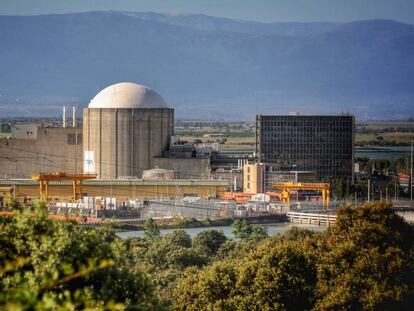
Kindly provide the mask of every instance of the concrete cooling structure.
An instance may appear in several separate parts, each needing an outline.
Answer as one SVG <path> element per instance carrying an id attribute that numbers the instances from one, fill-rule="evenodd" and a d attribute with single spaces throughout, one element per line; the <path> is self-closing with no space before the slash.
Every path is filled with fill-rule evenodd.
<path id="1" fill-rule="evenodd" d="M 153 157 L 162 157 L 169 146 L 171 137 L 174 132 L 174 109 L 169 108 L 161 96 L 147 87 L 133 83 L 119 83 L 109 86 L 100 92 L 93 98 L 88 107 L 83 110 L 83 131 L 84 173 L 96 173 L 100 179 L 110 179 L 128 177 L 141 177 L 144 170 L 150 169 L 154 167 Z"/>

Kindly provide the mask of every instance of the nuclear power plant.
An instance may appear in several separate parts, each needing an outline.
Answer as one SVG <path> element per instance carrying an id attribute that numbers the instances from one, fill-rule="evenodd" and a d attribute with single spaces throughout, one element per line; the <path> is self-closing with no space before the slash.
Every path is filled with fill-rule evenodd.
<path id="1" fill-rule="evenodd" d="M 80 203 L 83 198 L 106 198 L 104 202 L 139 200 L 158 199 L 173 199 L 189 197 L 215 198 L 248 200 L 257 193 L 270 193 L 280 201 L 290 202 L 290 191 L 312 191 L 322 189 L 324 203 L 329 204 L 329 184 L 297 186 L 301 182 L 319 182 L 326 178 L 345 178 L 353 182 L 354 126 L 354 117 L 349 115 L 333 116 L 258 116 L 256 124 L 256 153 L 239 155 L 220 153 L 217 145 L 181 141 L 174 133 L 174 109 L 155 91 L 143 85 L 129 82 L 123 82 L 108 86 L 97 93 L 83 110 L 82 121 L 78 123 L 76 107 L 72 107 L 72 117 L 68 115 L 67 107 L 63 107 L 62 120 L 57 123 L 27 124 L 12 124 L 10 136 L 0 138 L 0 206 L 5 197 L 12 197 L 17 200 L 24 201 L 39 197 L 55 202 L 63 200 Z M 282 189 L 281 193 L 272 193 L 276 186 Z M 241 196 L 239 190 L 244 190 Z"/>
<path id="2" fill-rule="evenodd" d="M 124 82 L 108 86 L 99 92 L 83 110 L 82 126 L 76 120 L 76 108 L 73 107 L 71 119 L 65 106 L 63 110 L 61 124 L 18 124 L 12 126 L 10 136 L 0 138 L 0 187 L 3 192 L 0 197 L 10 194 L 16 199 L 21 200 L 39 196 L 38 181 L 31 178 L 39 173 L 48 173 L 63 172 L 67 175 L 51 176 L 46 191 L 49 198 L 73 200 L 86 196 L 111 196 L 119 199 L 187 196 L 215 197 L 227 189 L 228 181 L 211 179 L 211 151 L 197 151 L 194 146 L 180 144 L 174 133 L 174 111 L 158 93 L 143 85 L 129 82 Z M 82 174 L 96 175 L 96 179 L 85 180 L 81 193 L 72 190 L 72 186 L 68 176 L 76 176 Z"/>
<path id="3" fill-rule="evenodd" d="M 171 138 L 174 133 L 174 109 L 169 108 L 163 98 L 154 91 L 144 86 L 133 83 L 120 83 L 110 86 L 101 91 L 93 98 L 88 107 L 83 110 L 83 129 L 84 173 L 96 173 L 99 179 L 112 179 L 122 177 L 141 177 L 143 171 L 154 167 L 154 157 L 162 157 L 169 147 Z"/>

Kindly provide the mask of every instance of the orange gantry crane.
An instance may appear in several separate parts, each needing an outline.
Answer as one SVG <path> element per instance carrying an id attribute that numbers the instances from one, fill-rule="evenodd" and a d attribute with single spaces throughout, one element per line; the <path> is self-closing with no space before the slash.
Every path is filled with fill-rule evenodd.
<path id="1" fill-rule="evenodd" d="M 59 181 L 70 180 L 72 181 L 73 195 L 73 199 L 76 200 L 82 198 L 83 188 L 83 180 L 88 179 L 95 179 L 97 174 L 74 174 L 58 172 L 52 173 L 45 173 L 41 173 L 32 175 L 32 179 L 39 181 L 39 194 L 42 199 L 48 200 L 49 194 L 49 181 Z"/>
<path id="2" fill-rule="evenodd" d="M 304 183 L 290 182 L 277 182 L 272 185 L 272 189 L 282 189 L 282 200 L 286 203 L 290 203 L 290 191 L 297 190 L 295 191 L 302 190 L 309 190 L 320 191 L 322 194 L 322 206 L 329 207 L 330 199 L 330 183 L 312 183 L 308 182 Z"/>

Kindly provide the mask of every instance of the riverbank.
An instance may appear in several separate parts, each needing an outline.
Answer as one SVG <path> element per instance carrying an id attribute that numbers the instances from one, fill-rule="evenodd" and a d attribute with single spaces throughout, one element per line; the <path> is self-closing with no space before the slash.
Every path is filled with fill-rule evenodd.
<path id="1" fill-rule="evenodd" d="M 231 226 L 235 219 L 218 219 L 214 220 L 206 219 L 202 221 L 198 220 L 194 218 L 182 218 L 176 217 L 171 219 L 166 219 L 156 220 L 157 223 L 160 229 L 178 229 L 199 228 L 218 227 Z M 281 215 L 265 215 L 253 217 L 245 218 L 250 224 L 260 224 L 279 223 L 283 223 L 288 221 L 286 215 Z M 144 222 L 138 223 L 114 223 L 110 226 L 115 230 L 119 232 L 128 231 L 142 231 L 144 228 Z"/>

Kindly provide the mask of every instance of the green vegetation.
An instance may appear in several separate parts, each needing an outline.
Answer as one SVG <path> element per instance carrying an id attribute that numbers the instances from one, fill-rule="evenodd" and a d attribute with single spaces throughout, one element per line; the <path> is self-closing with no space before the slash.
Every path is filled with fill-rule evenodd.
<path id="1" fill-rule="evenodd" d="M 191 121 L 177 120 L 175 126 L 175 133 L 179 135 L 183 141 L 202 143 L 217 143 L 220 145 L 220 149 L 236 149 L 253 150 L 255 141 L 254 142 L 255 133 L 254 122 L 242 121 Z"/>
<path id="2" fill-rule="evenodd" d="M 246 248 L 242 252 L 235 250 L 236 256 L 229 255 L 222 261 L 218 261 L 200 270 L 188 270 L 176 286 L 174 293 L 174 300 L 179 310 L 350 310 L 410 310 L 414 302 L 413 228 L 392 212 L 386 205 L 382 204 L 368 204 L 358 208 L 346 207 L 340 211 L 337 226 L 322 234 L 298 231 L 262 240 L 252 248 Z"/>
<path id="3" fill-rule="evenodd" d="M 194 238 L 193 242 L 193 246 L 196 248 L 204 248 L 205 252 L 210 256 L 212 256 L 216 254 L 220 248 L 222 244 L 226 242 L 227 239 L 225 235 L 221 232 L 214 230 L 208 230 L 201 232 Z"/>
<path id="4" fill-rule="evenodd" d="M 236 239 L 246 240 L 251 239 L 260 239 L 268 237 L 266 228 L 261 226 L 253 226 L 245 219 L 241 220 L 239 219 L 234 222 L 232 226 L 233 228 L 232 232 L 233 234 Z"/>
<path id="5" fill-rule="evenodd" d="M 338 309 L 346 305 L 348 309 L 387 310 L 406 310 L 413 306 L 414 296 L 413 229 L 383 204 L 370 204 L 358 209 L 348 207 L 339 211 L 337 224 L 327 236 L 325 241 L 319 249 L 324 258 L 317 263 L 318 272 L 317 295 L 318 300 L 316 304 L 316 309 Z"/>
<path id="6" fill-rule="evenodd" d="M 151 218 L 150 218 L 146 220 L 144 226 L 144 235 L 146 240 L 152 241 L 160 237 L 160 231 L 157 225 L 153 219 Z"/>
<path id="7" fill-rule="evenodd" d="M 380 122 L 362 123 L 356 125 L 356 145 L 361 146 L 408 146 L 413 138 L 414 132 L 414 122 L 409 122 Z"/>
<path id="8" fill-rule="evenodd" d="M 404 188 L 400 187 L 400 182 L 398 177 L 399 173 L 410 174 L 409 154 L 408 156 L 403 157 L 392 160 L 384 159 L 370 159 L 367 157 L 359 157 L 355 160 L 359 163 L 359 173 L 354 184 L 349 181 L 341 179 L 327 179 L 323 180 L 331 184 L 332 195 L 334 199 L 361 200 L 366 200 L 368 195 L 368 181 L 370 181 L 370 197 L 378 200 L 395 198 L 408 198 L 409 196 L 408 186 Z"/>
<path id="9" fill-rule="evenodd" d="M 101 310 L 106 309 L 161 310 L 165 309 L 180 310 L 411 310 L 414 304 L 414 229 L 384 203 L 372 203 L 357 207 L 346 206 L 339 210 L 337 225 L 321 233 L 294 228 L 282 235 L 268 237 L 265 231 L 242 220 L 234 222 L 233 231 L 238 239 L 229 241 L 222 232 L 211 230 L 202 232 L 192 239 L 183 229 L 161 236 L 158 225 L 150 219 L 145 224 L 145 238 L 120 239 L 108 228 L 90 229 L 68 222 L 48 219 L 41 208 L 32 213 L 24 209 L 0 218 L 0 309 L 13 310 L 68 310 L 90 308 Z"/>
<path id="10" fill-rule="evenodd" d="M 33 214 L 28 211 L 16 211 L 14 216 L 0 216 L 0 310 L 51 310 L 60 309 L 67 310 L 91 308 L 102 309 L 122 309 L 128 306 L 132 309 L 143 310 L 158 310 L 163 308 L 156 295 L 156 288 L 146 273 L 141 269 L 133 269 L 125 259 L 123 243 L 110 231 L 105 228 L 98 230 L 87 230 L 70 222 L 56 221 L 48 219 L 43 206 L 39 206 Z"/>

